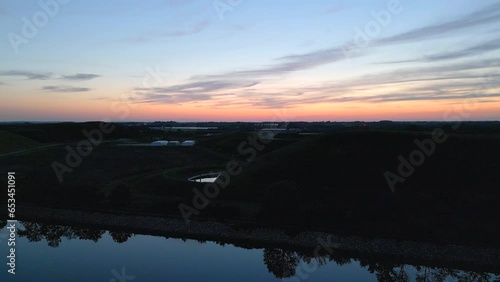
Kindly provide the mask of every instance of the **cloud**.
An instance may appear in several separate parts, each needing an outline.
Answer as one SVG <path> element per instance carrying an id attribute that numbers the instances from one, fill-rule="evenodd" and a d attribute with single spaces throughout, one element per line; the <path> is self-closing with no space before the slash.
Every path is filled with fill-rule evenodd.
<path id="1" fill-rule="evenodd" d="M 26 79 L 33 80 L 44 80 L 48 79 L 52 77 L 52 74 L 48 73 L 40 73 L 25 71 L 16 71 L 10 70 L 12 71 L 4 71 L 0 72 L 0 76 L 16 76 L 25 77 Z"/>
<path id="2" fill-rule="evenodd" d="M 258 84 L 258 82 L 248 81 L 199 81 L 201 82 L 196 82 L 166 87 L 136 88 L 134 90 L 136 94 L 134 98 L 135 102 L 150 103 L 177 103 L 199 101 L 210 100 L 215 95 L 227 95 L 225 94 L 216 92 L 231 89 L 237 89 L 248 88 Z"/>
<path id="3" fill-rule="evenodd" d="M 184 29 L 168 32 L 163 33 L 164 36 L 171 37 L 178 37 L 190 35 L 199 33 L 201 32 L 208 27 L 211 23 L 209 20 L 204 20 L 197 23 L 190 27 Z"/>
<path id="4" fill-rule="evenodd" d="M 336 103 L 347 102 L 359 101 L 366 102 L 374 102 L 378 103 L 383 102 L 393 102 L 408 101 L 431 100 L 454 100 L 478 98 L 493 98 L 500 97 L 500 93 L 473 93 L 464 95 L 446 94 L 442 95 L 428 94 L 420 94 L 414 95 L 406 93 L 397 93 L 395 94 L 389 94 L 372 96 L 348 97 L 336 98 L 330 99 L 329 103 L 330 102 L 338 102 Z"/>
<path id="5" fill-rule="evenodd" d="M 265 67 L 248 70 L 230 72 L 218 75 L 196 76 L 192 77 L 193 80 L 204 79 L 215 79 L 231 77 L 236 78 L 248 77 L 252 78 L 280 75 L 291 72 L 305 70 L 332 63 L 344 60 L 346 55 L 346 46 L 353 45 L 351 41 L 344 44 L 324 49 L 296 55 L 290 55 L 275 59 L 275 64 Z M 436 36 L 453 31 L 484 24 L 495 22 L 500 20 L 500 3 L 496 3 L 474 12 L 455 20 L 439 24 L 432 25 L 416 29 L 389 37 L 375 40 L 371 43 L 373 47 L 419 40 L 426 39 L 432 36 Z M 480 46 L 475 46 L 457 53 L 447 55 L 450 59 L 454 56 L 457 58 L 461 56 L 471 55 L 478 52 L 482 52 L 495 49 L 499 40 L 492 40 Z M 445 60 L 445 54 L 442 58 L 436 57 L 437 60 Z M 358 57 L 364 56 L 361 54 L 354 54 Z M 410 62 L 414 60 L 403 61 Z"/>
<path id="6" fill-rule="evenodd" d="M 41 89 L 45 91 L 56 92 L 86 92 L 92 90 L 89 88 L 81 87 L 63 86 L 45 86 Z"/>
<path id="7" fill-rule="evenodd" d="M 381 64 L 395 64 L 404 63 L 427 62 L 434 62 L 454 59 L 458 59 L 473 56 L 484 54 L 484 53 L 500 49 L 500 38 L 491 40 L 466 48 L 459 50 L 453 51 L 443 52 L 421 57 L 422 58 L 397 61 L 384 62 Z"/>
<path id="8" fill-rule="evenodd" d="M 176 94 L 165 94 L 147 93 L 143 93 L 139 99 L 136 101 L 141 103 L 164 104 L 171 104 L 191 102 L 209 100 L 212 98 L 211 95 L 201 94 L 190 93 Z"/>
<path id="9" fill-rule="evenodd" d="M 270 65 L 243 70 L 236 70 L 217 74 L 192 76 L 187 83 L 170 86 L 147 89 L 135 89 L 139 101 L 147 103 L 173 103 L 203 101 L 209 101 L 214 107 L 226 107 L 247 105 L 263 108 L 283 107 L 311 103 L 337 103 L 359 101 L 378 103 L 383 102 L 419 100 L 438 100 L 470 98 L 472 91 L 485 74 L 500 67 L 500 59 L 475 60 L 451 64 L 444 64 L 435 66 L 400 68 L 396 70 L 364 75 L 341 81 L 326 82 L 304 87 L 291 86 L 280 89 L 273 88 L 264 94 L 251 86 L 265 83 L 270 79 L 293 72 L 306 70 L 345 60 L 345 44 L 299 54 L 293 54 L 275 58 Z M 372 41 L 372 47 L 378 47 L 423 40 L 452 32 L 500 21 L 500 2 L 466 15 L 458 19 L 415 29 L 388 37 Z M 429 61 L 442 61 L 463 58 L 498 49 L 500 39 L 493 39 L 475 45 L 450 52 L 434 54 L 419 59 Z M 497 97 L 496 94 L 487 93 L 473 97 L 480 98 L 486 97 Z M 388 94 L 372 96 L 374 89 L 383 93 L 387 88 Z M 391 93 L 393 88 L 404 89 L 402 93 Z M 417 60 L 408 60 L 405 62 L 414 62 Z M 358 57 L 365 55 L 357 53 Z"/>
<path id="10" fill-rule="evenodd" d="M 334 47 L 332 48 L 324 49 L 312 52 L 294 55 L 289 55 L 275 59 L 275 64 L 265 67 L 248 70 L 230 72 L 222 74 L 214 75 L 195 76 L 190 79 L 194 80 L 217 79 L 227 78 L 240 79 L 246 78 L 247 79 L 255 79 L 286 74 L 292 72 L 310 69 L 315 67 L 334 62 L 340 61 L 344 59 L 344 53 L 341 47 Z"/>
<path id="11" fill-rule="evenodd" d="M 453 100 L 470 98 L 472 93 L 487 80 L 495 82 L 500 76 L 495 70 L 500 66 L 500 59 L 476 60 L 446 65 L 419 67 L 412 67 L 360 76 L 340 81 L 319 83 L 318 85 L 285 87 L 273 92 L 263 92 L 252 87 L 259 81 L 245 80 L 234 80 L 236 76 L 227 74 L 211 76 L 214 80 L 199 81 L 166 87 L 146 88 L 136 88 L 137 101 L 147 103 L 175 103 L 201 101 L 209 101 L 215 107 L 219 108 L 249 106 L 260 108 L 278 108 L 298 105 L 320 103 L 366 102 L 373 103 L 418 100 Z M 385 95 L 370 95 L 375 89 L 382 92 L 386 89 L 396 89 L 405 89 L 400 93 L 389 93 Z M 285 61 L 298 59 L 302 60 L 311 59 L 313 63 L 315 57 L 290 56 L 284 57 Z M 500 83 L 489 83 L 488 88 L 500 87 Z M 497 96 L 477 95 L 478 99 Z M 242 79 L 242 73 L 238 73 L 238 78 Z M 264 71 L 258 74 L 263 75 Z M 226 80 L 221 79 L 226 76 Z"/>
<path id="12" fill-rule="evenodd" d="M 492 40 L 467 48 L 457 51 L 448 52 L 426 56 L 425 59 L 427 61 L 432 61 L 430 62 L 444 60 L 455 59 L 482 54 L 486 52 L 492 51 L 500 49 L 500 38 Z"/>
<path id="13" fill-rule="evenodd" d="M 76 73 L 78 74 L 70 75 L 64 75 L 63 74 L 62 79 L 68 80 L 79 81 L 90 80 L 101 76 L 96 74 Z"/>
<path id="14" fill-rule="evenodd" d="M 191 80 L 199 80 L 231 78 L 246 78 L 255 79 L 264 77 L 282 75 L 291 72 L 300 71 L 314 68 L 320 66 L 345 60 L 348 50 L 345 50 L 354 43 L 346 42 L 344 44 L 306 53 L 286 56 L 275 59 L 275 63 L 269 66 L 247 70 L 229 72 L 216 75 L 209 75 L 193 76 Z M 423 27 L 389 37 L 375 40 L 371 43 L 372 47 L 391 45 L 395 43 L 402 43 L 426 39 L 432 36 L 436 36 L 453 31 L 475 26 L 494 22 L 500 20 L 500 2 L 484 8 L 455 20 L 444 23 Z M 454 54 L 457 58 L 461 55 L 465 56 L 468 51 L 469 55 L 482 51 L 493 50 L 497 41 L 486 42 L 483 46 L 471 47 L 471 50 L 463 50 L 462 54 Z M 348 54 L 352 57 L 360 57 L 364 54 Z M 413 61 L 409 59 L 407 62 Z"/>
<path id="15" fill-rule="evenodd" d="M 377 44 L 384 44 L 403 43 L 428 39 L 437 37 L 444 34 L 478 26 L 498 22 L 500 19 L 500 3 L 493 4 L 454 20 L 442 23 L 430 25 L 419 28 L 413 30 L 377 40 Z"/>
<path id="16" fill-rule="evenodd" d="M 336 13 L 337 13 L 343 10 L 345 8 L 341 5 L 338 5 L 338 4 L 334 6 L 329 8 L 329 9 L 324 10 L 322 13 L 322 14 L 329 15 Z"/>
<path id="17" fill-rule="evenodd" d="M 183 84 L 167 87 L 140 88 L 136 88 L 136 90 L 143 91 L 151 91 L 157 93 L 168 93 L 173 94 L 177 93 L 210 92 L 227 89 L 244 88 L 253 86 L 259 83 L 258 82 L 250 81 L 229 81 L 203 81 Z"/>
<path id="18" fill-rule="evenodd" d="M 121 41 L 127 42 L 136 43 L 143 43 L 155 40 L 167 38 L 174 38 L 192 35 L 199 33 L 203 31 L 212 24 L 209 20 L 204 20 L 181 29 L 166 31 L 158 31 L 144 32 L 139 35 L 125 38 Z"/>

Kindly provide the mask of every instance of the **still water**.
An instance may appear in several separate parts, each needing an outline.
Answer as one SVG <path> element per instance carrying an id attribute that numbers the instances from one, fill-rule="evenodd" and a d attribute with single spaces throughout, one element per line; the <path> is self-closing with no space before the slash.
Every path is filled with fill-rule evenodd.
<path id="1" fill-rule="evenodd" d="M 16 262 L 15 275 L 8 274 L 7 256 L 9 254 L 7 225 L 0 230 L 0 249 L 2 258 L 0 281 L 71 282 L 104 281 L 108 282 L 145 281 L 232 281 L 236 282 L 251 281 L 422 281 L 494 281 L 500 277 L 488 273 L 466 272 L 454 269 L 414 266 L 402 264 L 390 264 L 379 261 L 356 259 L 340 255 L 317 257 L 277 248 L 243 248 L 218 242 L 177 239 L 162 237 L 66 226 L 31 223 L 18 223 L 16 242 Z"/>

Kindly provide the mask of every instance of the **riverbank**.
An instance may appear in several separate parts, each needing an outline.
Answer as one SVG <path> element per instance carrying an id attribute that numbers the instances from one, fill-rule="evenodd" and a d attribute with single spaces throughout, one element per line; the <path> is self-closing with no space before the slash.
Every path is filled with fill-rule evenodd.
<path id="1" fill-rule="evenodd" d="M 107 230 L 117 230 L 146 235 L 152 235 L 179 238 L 215 241 L 247 248 L 282 248 L 306 250 L 312 253 L 319 250 L 321 254 L 331 254 L 335 252 L 346 252 L 356 257 L 382 257 L 391 261 L 409 264 L 459 268 L 467 270 L 484 271 L 500 273 L 500 249 L 451 245 L 440 245 L 416 242 L 341 236 L 322 232 L 299 232 L 293 235 L 279 229 L 252 227 L 242 227 L 241 224 L 210 221 L 192 221 L 189 225 L 180 219 L 149 216 L 128 215 L 36 207 L 18 207 L 17 216 L 19 221 L 32 221 L 41 223 L 82 226 Z"/>

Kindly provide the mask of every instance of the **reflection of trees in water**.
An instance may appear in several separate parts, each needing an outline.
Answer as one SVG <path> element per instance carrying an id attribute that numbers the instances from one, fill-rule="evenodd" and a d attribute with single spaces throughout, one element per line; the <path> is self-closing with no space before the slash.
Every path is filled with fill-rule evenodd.
<path id="1" fill-rule="evenodd" d="M 63 237 L 68 239 L 72 239 L 91 240 L 97 242 L 102 236 L 106 232 L 103 230 L 97 230 L 82 228 L 78 228 L 67 226 L 33 223 L 23 222 L 24 229 L 19 229 L 17 234 L 21 237 L 25 237 L 31 242 L 35 242 L 40 241 L 43 239 L 47 240 L 49 246 L 54 247 L 58 247 Z"/>
<path id="2" fill-rule="evenodd" d="M 378 281 L 382 282 L 409 282 L 409 276 L 406 269 L 406 265 L 397 265 L 381 263 L 373 263 L 360 261 L 360 265 L 363 267 L 367 267 L 367 269 L 370 273 L 374 273 L 376 276 Z"/>
<path id="3" fill-rule="evenodd" d="M 453 281 L 468 282 L 487 282 L 496 277 L 493 274 L 469 271 L 462 271 L 454 269 L 420 266 L 413 266 L 416 269 L 415 282 L 440 282 L 449 281 L 449 279 L 453 279 Z M 373 263 L 368 263 L 368 269 L 369 271 L 376 274 L 378 281 L 403 282 L 410 281 L 407 270 L 412 266 L 407 265 L 401 265 Z"/>
<path id="4" fill-rule="evenodd" d="M 340 266 L 358 261 L 361 267 L 365 268 L 371 273 L 375 274 L 379 282 L 405 282 L 410 281 L 408 270 L 415 268 L 416 272 L 415 282 L 443 282 L 449 279 L 462 282 L 477 282 L 490 281 L 494 279 L 500 279 L 500 276 L 495 276 L 488 273 L 475 272 L 471 271 L 462 271 L 454 269 L 406 265 L 381 262 L 381 260 L 369 259 L 353 259 L 351 255 L 338 252 L 334 252 L 330 254 L 314 255 L 311 253 L 301 252 L 279 249 L 264 249 L 264 262 L 270 272 L 274 274 L 277 278 L 288 278 L 304 272 L 311 274 L 320 266 L 326 265 L 329 262 L 334 262 Z M 31 223 L 23 222 L 24 229 L 18 229 L 18 236 L 25 237 L 32 242 L 36 242 L 45 239 L 50 247 L 58 247 L 61 242 L 62 238 L 98 241 L 106 231 L 47 224 Z M 126 242 L 134 234 L 130 233 L 112 231 L 108 232 L 115 242 L 120 243 Z M 299 268 L 304 264 L 308 264 L 313 266 L 298 272 Z M 222 242 L 214 242 L 222 246 L 226 244 Z M 198 240 L 201 243 L 206 241 Z"/>
<path id="5" fill-rule="evenodd" d="M 500 277 L 487 273 L 468 271 L 462 271 L 454 269 L 406 265 L 402 264 L 394 264 L 381 262 L 377 260 L 353 259 L 351 256 L 334 253 L 328 255 L 318 256 L 280 249 L 264 249 L 264 262 L 270 272 L 277 278 L 287 278 L 292 277 L 299 273 L 304 273 L 304 270 L 310 274 L 316 270 L 318 266 L 326 265 L 329 262 L 334 262 L 340 266 L 358 261 L 361 267 L 365 268 L 371 273 L 375 274 L 378 282 L 407 282 L 411 281 L 408 271 L 412 271 L 416 270 L 415 282 L 442 282 L 450 280 L 464 282 L 485 282 Z M 315 266 L 308 268 L 314 270 L 299 269 L 303 262 Z M 309 277 L 309 274 L 303 277 Z"/>
<path id="6" fill-rule="evenodd" d="M 459 271 L 454 269 L 442 268 L 422 267 L 418 266 L 417 268 L 416 282 L 442 282 L 447 281 L 448 278 L 452 278 L 456 281 L 465 282 L 486 282 L 495 279 L 495 275 L 492 275 L 487 273 L 483 273 L 468 271 Z M 500 277 L 496 276 L 496 279 L 499 279 Z"/>
<path id="7" fill-rule="evenodd" d="M 3 229 L 7 224 L 7 220 L 0 220 L 0 229 Z"/>
<path id="8" fill-rule="evenodd" d="M 280 249 L 264 249 L 264 262 L 268 268 L 269 272 L 273 273 L 277 278 L 286 278 L 290 277 L 295 276 L 296 269 L 298 265 L 299 259 L 297 253 Z"/>
<path id="9" fill-rule="evenodd" d="M 109 231 L 109 235 L 114 239 L 112 240 L 116 242 L 117 243 L 122 243 L 126 242 L 129 238 L 133 236 L 135 234 L 122 232 L 113 231 Z"/>

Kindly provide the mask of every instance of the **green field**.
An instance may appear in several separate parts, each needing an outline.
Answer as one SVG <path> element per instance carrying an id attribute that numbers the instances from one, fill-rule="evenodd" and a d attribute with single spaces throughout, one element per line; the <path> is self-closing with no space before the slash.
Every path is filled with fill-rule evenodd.
<path id="1" fill-rule="evenodd" d="M 8 153 L 34 148 L 40 146 L 40 143 L 31 139 L 22 136 L 17 134 L 1 130 L 0 131 L 0 155 L 3 154 Z"/>

